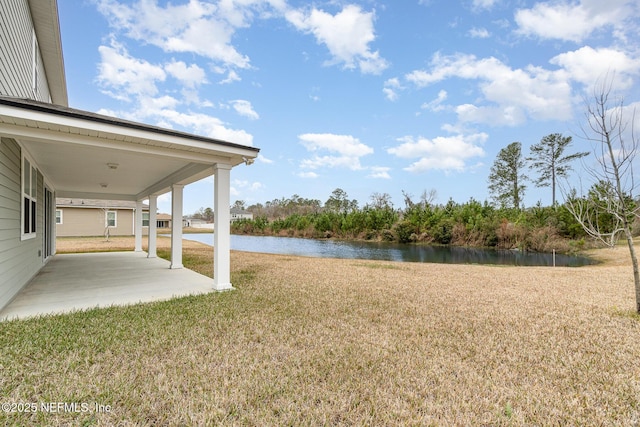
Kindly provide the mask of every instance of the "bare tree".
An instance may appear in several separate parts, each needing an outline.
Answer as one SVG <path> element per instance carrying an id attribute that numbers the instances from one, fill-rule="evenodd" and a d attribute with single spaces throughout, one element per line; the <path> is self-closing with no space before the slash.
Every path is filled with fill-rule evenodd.
<path id="1" fill-rule="evenodd" d="M 376 209 L 393 209 L 393 204 L 391 201 L 391 196 L 387 193 L 381 193 L 375 192 L 370 195 L 371 202 L 370 206 Z"/>
<path id="2" fill-rule="evenodd" d="M 437 198 L 437 191 L 434 187 L 429 190 L 424 189 L 420 197 L 420 202 L 422 207 L 425 208 L 425 207 L 433 205 Z"/>
<path id="3" fill-rule="evenodd" d="M 636 302 L 636 311 L 640 314 L 640 274 L 632 234 L 633 217 L 639 217 L 640 213 L 634 199 L 636 187 L 634 180 L 633 165 L 639 142 L 635 135 L 634 129 L 635 111 L 625 117 L 625 106 L 622 98 L 616 99 L 612 93 L 612 82 L 608 80 L 594 90 L 593 98 L 587 107 L 585 125 L 582 129 L 585 138 L 593 143 L 596 160 L 595 166 L 585 168 L 595 183 L 587 197 L 577 197 L 574 189 L 567 199 L 567 207 L 586 232 L 591 236 L 612 247 L 623 234 L 626 239 L 633 267 Z M 603 230 L 601 217 L 607 215 L 607 226 Z"/>

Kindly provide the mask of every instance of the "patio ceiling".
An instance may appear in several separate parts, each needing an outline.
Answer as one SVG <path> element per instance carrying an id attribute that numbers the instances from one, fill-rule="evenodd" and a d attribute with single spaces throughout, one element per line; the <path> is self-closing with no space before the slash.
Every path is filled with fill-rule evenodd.
<path id="1" fill-rule="evenodd" d="M 213 174 L 213 164 L 223 164 L 233 166 L 256 159 L 259 150 L 255 148 L 109 117 L 70 108 L 28 100 L 5 97 L 0 97 L 0 134 L 18 140 L 37 164 L 58 197 L 124 200 L 140 200 L 154 194 L 158 195 L 167 192 L 173 184 L 189 184 Z"/>

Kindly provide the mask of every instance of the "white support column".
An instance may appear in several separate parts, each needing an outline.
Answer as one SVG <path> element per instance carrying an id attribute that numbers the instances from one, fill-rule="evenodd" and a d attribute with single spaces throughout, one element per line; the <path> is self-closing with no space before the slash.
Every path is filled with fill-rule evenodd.
<path id="1" fill-rule="evenodd" d="M 142 252 L 142 214 L 143 204 L 142 200 L 136 201 L 136 206 L 134 216 L 134 237 L 135 245 L 134 252 Z"/>
<path id="2" fill-rule="evenodd" d="M 182 221 L 183 199 L 183 191 L 184 185 L 174 184 L 172 187 L 172 211 L 171 234 L 171 269 L 179 269 L 183 268 L 182 261 Z"/>
<path id="3" fill-rule="evenodd" d="M 214 226 L 214 290 L 221 291 L 234 289 L 231 284 L 230 275 L 230 175 L 231 165 L 217 164 L 214 167 L 214 213 L 215 217 Z"/>
<path id="4" fill-rule="evenodd" d="M 149 198 L 149 216 L 148 239 L 148 258 L 157 258 L 157 196 L 152 194 Z"/>

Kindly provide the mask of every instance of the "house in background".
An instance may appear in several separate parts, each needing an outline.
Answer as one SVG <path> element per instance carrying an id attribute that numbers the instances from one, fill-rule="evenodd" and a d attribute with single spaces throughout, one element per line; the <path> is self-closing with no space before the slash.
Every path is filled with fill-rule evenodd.
<path id="1" fill-rule="evenodd" d="M 230 209 L 230 217 L 231 215 L 230 221 L 232 222 L 243 219 L 247 219 L 251 220 L 253 219 L 253 215 L 251 212 L 237 208 L 236 209 L 235 207 Z"/>
<path id="2" fill-rule="evenodd" d="M 157 216 L 157 228 L 170 228 L 172 223 L 171 216 L 172 215 L 161 213 L 160 212 Z"/>
<path id="3" fill-rule="evenodd" d="M 200 228 L 204 225 L 206 225 L 207 221 L 203 219 L 199 218 L 187 217 L 189 218 L 185 218 L 185 227 Z"/>
<path id="4" fill-rule="evenodd" d="M 56 198 L 129 201 L 136 204 L 134 223 L 135 251 L 142 251 L 143 200 L 149 200 L 149 257 L 156 257 L 156 213 L 158 195 L 172 192 L 171 268 L 182 268 L 182 218 L 184 186 L 214 174 L 212 193 L 216 213 L 213 290 L 230 289 L 230 177 L 232 168 L 242 164 L 251 164 L 259 154 L 259 149 L 216 139 L 106 116 L 68 107 L 68 101 L 57 4 L 56 0 L 1 0 L 0 8 L 0 309 L 13 299 L 55 254 L 56 222 Z"/>
<path id="5" fill-rule="evenodd" d="M 137 206 L 136 202 L 92 199 L 81 199 L 57 198 L 55 215 L 56 223 L 56 235 L 60 237 L 91 236 L 100 236 L 104 235 L 117 236 L 129 236 L 134 235 L 135 227 L 135 213 Z M 142 205 L 142 229 L 143 235 L 148 234 L 149 226 L 149 212 L 148 205 Z"/>

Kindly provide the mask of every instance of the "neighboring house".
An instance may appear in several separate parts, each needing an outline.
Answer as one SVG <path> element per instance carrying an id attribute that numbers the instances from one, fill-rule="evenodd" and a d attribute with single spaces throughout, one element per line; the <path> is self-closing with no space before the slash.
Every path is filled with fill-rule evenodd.
<path id="1" fill-rule="evenodd" d="M 135 227 L 134 223 L 136 206 L 136 202 L 107 200 L 56 198 L 56 233 L 59 237 L 82 236 L 95 236 L 108 235 L 113 236 L 134 235 Z M 149 224 L 149 210 L 147 205 L 143 205 L 142 213 L 143 229 L 143 234 L 148 234 Z"/>
<path id="2" fill-rule="evenodd" d="M 231 215 L 230 221 L 232 222 L 243 219 L 247 219 L 251 220 L 253 219 L 253 215 L 251 212 L 237 208 L 231 208 L 230 211 L 230 217 Z"/>
<path id="3" fill-rule="evenodd" d="M 162 213 L 157 215 L 157 228 L 170 228 L 172 223 L 171 219 L 171 215 L 167 214 L 162 214 Z"/>
<path id="4" fill-rule="evenodd" d="M 187 218 L 185 219 L 186 225 L 184 226 L 189 227 L 198 228 L 202 226 L 207 224 L 208 223 L 204 220 L 200 218 Z"/>
<path id="5" fill-rule="evenodd" d="M 185 222 L 184 226 L 187 227 L 199 229 L 203 229 L 212 230 L 214 229 L 214 223 L 210 222 L 207 221 L 201 218 L 188 218 Z"/>
<path id="6" fill-rule="evenodd" d="M 135 250 L 142 251 L 142 200 L 149 200 L 149 257 L 156 257 L 155 226 L 158 195 L 172 192 L 171 268 L 182 268 L 182 228 L 174 225 L 182 224 L 183 192 L 184 186 L 212 175 L 216 222 L 213 289 L 230 289 L 230 243 L 229 222 L 231 168 L 244 163 L 249 164 L 257 157 L 259 149 L 201 136 L 124 120 L 68 107 L 68 101 L 61 38 L 56 0 L 1 0 L 0 5 L 0 310 L 33 278 L 55 253 L 56 221 L 56 198 L 122 200 L 136 203 L 135 228 Z"/>

